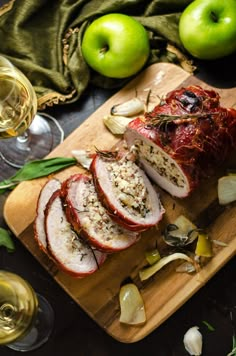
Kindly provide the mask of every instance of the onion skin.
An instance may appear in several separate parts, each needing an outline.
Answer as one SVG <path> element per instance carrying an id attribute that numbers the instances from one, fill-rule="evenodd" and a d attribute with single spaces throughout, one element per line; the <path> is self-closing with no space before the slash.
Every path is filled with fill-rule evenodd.
<path id="1" fill-rule="evenodd" d="M 143 137 L 147 140 L 155 144 L 177 163 L 186 177 L 189 185 L 186 194 L 182 197 L 186 196 L 197 187 L 202 179 L 212 175 L 216 167 L 223 163 L 236 146 L 236 110 L 220 107 L 219 94 L 212 90 L 205 90 L 198 86 L 190 86 L 170 92 L 165 99 L 150 112 L 145 114 L 145 119 L 137 118 L 130 123 L 125 134 L 125 138 L 130 147 L 134 143 L 135 137 L 139 139 Z M 167 123 L 157 124 L 159 115 L 172 115 L 171 120 Z M 158 180 L 154 180 L 158 185 Z M 172 116 L 177 116 L 176 119 Z"/>

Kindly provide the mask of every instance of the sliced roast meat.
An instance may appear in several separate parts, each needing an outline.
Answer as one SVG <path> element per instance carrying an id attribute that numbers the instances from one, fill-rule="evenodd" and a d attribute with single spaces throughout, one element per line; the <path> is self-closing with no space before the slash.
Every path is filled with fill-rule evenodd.
<path id="1" fill-rule="evenodd" d="M 222 164 L 236 146 L 236 110 L 220 107 L 219 94 L 212 90 L 205 90 L 198 86 L 191 86 L 173 91 L 167 95 L 166 99 L 154 108 L 152 112 L 145 114 L 145 119 L 138 118 L 133 120 L 128 126 L 124 136 L 130 149 L 137 154 L 140 163 L 147 173 L 160 187 L 164 189 L 172 195 L 178 197 L 186 197 L 192 190 L 196 188 L 204 177 L 209 177 L 214 171 L 216 166 Z"/>
<path id="2" fill-rule="evenodd" d="M 47 245 L 45 229 L 45 214 L 44 214 L 46 206 L 49 200 L 49 199 L 56 190 L 60 189 L 61 185 L 60 181 L 56 179 L 51 179 L 46 182 L 46 183 L 41 190 L 37 203 L 36 213 L 36 217 L 34 223 L 34 235 L 37 242 L 40 248 L 41 249 L 45 252 L 47 252 Z"/>
<path id="3" fill-rule="evenodd" d="M 144 231 L 155 225 L 161 220 L 164 210 L 161 204 L 157 193 L 150 181 L 142 169 L 140 169 L 127 154 L 120 157 L 115 157 L 104 152 L 96 155 L 90 167 L 98 194 L 99 198 L 103 203 L 110 213 L 113 219 L 128 229 L 135 231 Z"/>
<path id="4" fill-rule="evenodd" d="M 96 271 L 100 265 L 106 260 L 106 254 L 92 248 L 82 239 L 78 236 L 72 228 L 66 217 L 63 206 L 63 203 L 61 199 L 61 193 L 59 189 L 53 194 L 48 203 L 45 212 L 45 228 L 46 232 L 48 249 L 55 261 L 61 269 L 75 277 L 84 277 Z"/>
<path id="5" fill-rule="evenodd" d="M 101 203 L 95 189 L 92 177 L 81 174 L 75 174 L 62 184 L 62 194 L 64 198 L 66 212 L 68 219 L 76 231 L 79 231 L 82 236 L 94 246 L 106 252 L 114 252 L 126 249 L 133 244 L 139 239 L 140 235 L 138 232 L 129 231 L 111 219 L 107 211 Z"/>

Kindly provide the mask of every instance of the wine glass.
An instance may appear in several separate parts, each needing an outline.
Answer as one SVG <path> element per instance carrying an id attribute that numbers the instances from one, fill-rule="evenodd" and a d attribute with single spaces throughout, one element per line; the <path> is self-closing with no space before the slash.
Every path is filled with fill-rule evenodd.
<path id="1" fill-rule="evenodd" d="M 44 297 L 36 293 L 28 282 L 18 275 L 14 273 L 0 270 L 0 345 L 4 345 L 17 351 L 31 351 L 39 347 L 47 341 L 52 331 L 54 322 L 54 313 L 51 306 Z"/>
<path id="2" fill-rule="evenodd" d="M 14 167 L 18 168 L 23 166 L 28 161 L 42 158 L 48 154 L 53 148 L 63 140 L 62 131 L 54 118 L 47 114 L 43 113 L 37 113 L 37 98 L 33 87 L 30 82 L 23 73 L 12 64 L 7 58 L 0 56 L 0 140 L 0 154 L 2 159 L 7 163 Z M 53 119 L 54 131 L 49 124 L 48 118 Z M 54 127 L 59 130 L 60 137 L 59 138 Z"/>

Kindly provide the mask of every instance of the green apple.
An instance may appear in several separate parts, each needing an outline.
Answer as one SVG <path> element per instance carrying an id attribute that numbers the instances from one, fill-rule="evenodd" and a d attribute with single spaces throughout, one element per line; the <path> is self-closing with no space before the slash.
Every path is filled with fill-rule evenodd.
<path id="1" fill-rule="evenodd" d="M 112 13 L 100 17 L 93 21 L 86 29 L 82 41 L 82 53 L 87 64 L 96 71 L 107 77 L 116 78 L 125 78 L 136 74 L 144 65 L 148 58 L 150 50 L 149 40 L 147 32 L 141 23 L 140 23 L 130 16 L 124 14 Z"/>
<path id="2" fill-rule="evenodd" d="M 205 60 L 217 59 L 228 55 L 232 53 L 236 50 L 236 0 L 195 0 L 185 8 L 180 18 L 179 27 L 179 35 L 182 43 L 186 50 L 193 56 L 200 59 L 207 59 Z"/>

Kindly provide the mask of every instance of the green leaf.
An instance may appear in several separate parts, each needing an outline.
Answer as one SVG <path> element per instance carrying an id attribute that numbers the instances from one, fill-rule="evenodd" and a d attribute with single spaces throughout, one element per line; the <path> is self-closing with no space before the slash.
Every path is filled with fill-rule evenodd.
<path id="1" fill-rule="evenodd" d="M 64 169 L 77 163 L 77 161 L 75 158 L 59 157 L 45 159 L 41 160 L 37 160 L 26 163 L 21 169 L 17 171 L 17 173 L 8 179 L 4 180 L 5 181 L 0 182 L 0 189 L 1 193 L 5 192 L 7 188 L 8 189 L 12 189 L 19 183 L 23 181 L 29 180 L 46 176 L 54 172 Z"/>
<path id="2" fill-rule="evenodd" d="M 236 336 L 234 335 L 233 334 L 232 341 L 233 339 L 232 346 L 232 351 L 228 354 L 226 355 L 229 356 L 236 356 Z"/>
<path id="3" fill-rule="evenodd" d="M 9 252 L 13 252 L 15 251 L 15 247 L 13 242 L 8 231 L 5 229 L 0 227 L 0 246 L 5 246 L 8 251 Z"/>

